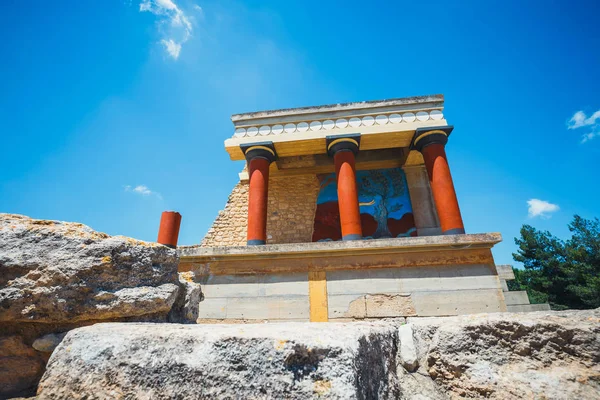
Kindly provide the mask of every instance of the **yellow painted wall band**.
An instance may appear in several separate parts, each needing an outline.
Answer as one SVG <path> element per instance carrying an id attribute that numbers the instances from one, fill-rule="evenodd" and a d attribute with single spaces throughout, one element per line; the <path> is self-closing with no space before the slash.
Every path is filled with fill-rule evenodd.
<path id="1" fill-rule="evenodd" d="M 332 146 L 338 143 L 343 142 L 350 142 L 357 146 L 358 147 L 359 145 L 357 141 L 353 139 L 349 138 L 339 138 L 341 139 L 336 139 L 334 140 L 328 145 L 327 150 L 330 150 Z"/>
<path id="2" fill-rule="evenodd" d="M 328 305 L 327 286 L 326 273 L 324 270 L 312 271 L 308 270 L 309 290 L 310 318 L 310 322 L 328 322 Z"/>
<path id="3" fill-rule="evenodd" d="M 447 137 L 447 133 L 441 130 L 431 130 L 433 131 L 429 131 L 421 135 L 415 140 L 414 144 L 416 145 L 422 138 L 435 134 L 441 134 Z"/>

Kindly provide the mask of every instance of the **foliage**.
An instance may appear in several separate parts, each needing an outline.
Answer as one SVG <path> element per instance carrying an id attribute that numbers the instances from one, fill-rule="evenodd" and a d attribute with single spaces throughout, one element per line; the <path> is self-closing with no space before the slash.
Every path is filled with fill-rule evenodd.
<path id="1" fill-rule="evenodd" d="M 522 225 L 520 238 L 515 238 L 515 242 L 519 247 L 518 253 L 513 253 L 514 260 L 523 263 L 524 270 L 515 269 L 515 282 L 509 282 L 509 290 L 527 290 L 531 303 L 542 303 L 548 301 L 553 309 L 557 310 L 566 309 L 584 309 L 600 307 L 600 221 L 596 218 L 592 220 L 587 220 L 575 214 L 573 221 L 568 226 L 572 236 L 569 240 L 563 241 L 555 237 L 548 231 L 539 231 L 529 225 Z"/>

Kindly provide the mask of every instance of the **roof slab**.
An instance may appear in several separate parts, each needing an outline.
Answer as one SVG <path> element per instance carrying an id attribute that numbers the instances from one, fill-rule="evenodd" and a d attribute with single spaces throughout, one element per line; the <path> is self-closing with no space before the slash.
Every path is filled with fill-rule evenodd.
<path id="1" fill-rule="evenodd" d="M 279 157 L 326 154 L 326 137 L 354 133 L 361 133 L 360 150 L 370 150 L 409 147 L 416 129 L 422 127 L 436 127 L 449 125 L 443 116 L 444 95 L 433 95 L 386 100 L 350 103 L 236 114 L 231 117 L 235 130 L 233 137 L 225 141 L 225 147 L 232 160 L 244 160 L 244 155 L 239 145 L 261 142 L 272 142 Z"/>

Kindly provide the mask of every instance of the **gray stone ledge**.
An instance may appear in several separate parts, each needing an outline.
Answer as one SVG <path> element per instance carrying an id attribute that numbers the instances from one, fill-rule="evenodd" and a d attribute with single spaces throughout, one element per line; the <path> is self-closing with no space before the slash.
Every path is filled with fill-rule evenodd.
<path id="1" fill-rule="evenodd" d="M 223 257 L 272 255 L 277 254 L 322 254 L 345 252 L 350 251 L 360 253 L 393 251 L 400 252 L 421 251 L 426 250 L 430 251 L 456 249 L 483 248 L 491 248 L 502 240 L 501 233 L 492 233 L 447 235 L 398 238 L 355 241 L 337 241 L 284 244 L 270 244 L 258 246 L 212 247 L 202 247 L 201 245 L 185 246 L 177 247 L 180 258 L 209 257 Z"/>

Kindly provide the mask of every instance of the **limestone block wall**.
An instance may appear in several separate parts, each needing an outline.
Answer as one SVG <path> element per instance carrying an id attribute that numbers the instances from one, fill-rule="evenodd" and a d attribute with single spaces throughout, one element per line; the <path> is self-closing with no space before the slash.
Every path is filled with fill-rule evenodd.
<path id="1" fill-rule="evenodd" d="M 277 177 L 270 180 L 269 185 L 269 195 L 267 229 L 267 243 L 270 244 L 311 242 L 314 226 L 314 219 L 317 203 L 317 198 L 319 190 L 319 182 L 315 174 L 289 177 Z"/>
<path id="2" fill-rule="evenodd" d="M 456 265 L 391 268 L 375 268 L 323 271 L 324 297 L 316 296 L 310 286 L 313 282 L 308 272 L 274 273 L 247 275 L 213 275 L 201 270 L 198 274 L 205 299 L 199 306 L 199 322 L 246 321 L 256 320 L 283 321 L 310 321 L 312 307 L 321 308 L 327 321 L 345 321 L 361 319 L 418 316 L 422 317 L 459 315 L 481 313 L 506 312 L 507 308 L 498 277 L 495 273 L 493 266 L 485 264 Z M 272 261 L 275 267 L 280 261 Z"/>
<path id="3" fill-rule="evenodd" d="M 487 312 L 505 312 L 506 308 L 499 280 L 492 266 L 484 264 L 470 265 L 421 266 L 413 267 L 332 271 L 327 273 L 327 287 L 329 320 L 341 319 L 372 318 L 407 316 L 425 316 L 457 315 Z"/>
<path id="4" fill-rule="evenodd" d="M 220 211 L 213 224 L 201 242 L 202 247 L 233 246 L 242 246 L 246 244 L 247 212 L 248 190 L 248 183 L 238 182 L 230 194 L 224 209 Z"/>
<path id="5" fill-rule="evenodd" d="M 311 242 L 314 224 L 314 218 L 319 187 L 319 183 L 316 175 L 300 175 L 289 177 L 271 177 L 269 181 L 269 195 L 267 229 L 267 243 L 271 244 Z M 244 246 L 246 242 L 248 191 L 248 181 L 242 181 L 237 184 L 230 195 L 224 210 L 220 211 L 217 217 L 201 243 L 202 247 L 233 246 Z"/>
<path id="6" fill-rule="evenodd" d="M 204 300 L 199 308 L 199 321 L 206 322 L 224 320 L 232 321 L 239 320 L 278 320 L 309 321 L 309 292 L 308 273 L 240 275 L 213 275 L 203 276 L 201 284 L 203 290 Z"/>

